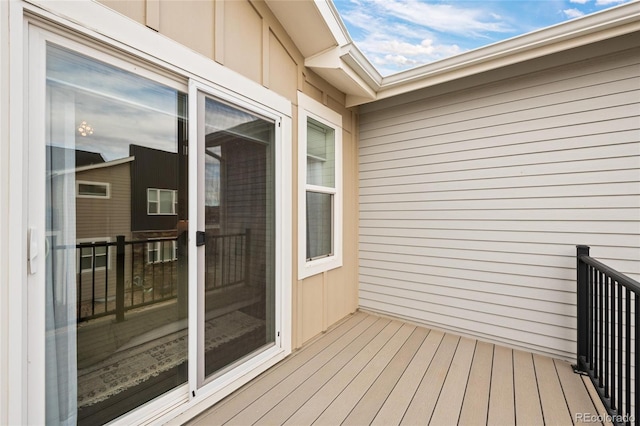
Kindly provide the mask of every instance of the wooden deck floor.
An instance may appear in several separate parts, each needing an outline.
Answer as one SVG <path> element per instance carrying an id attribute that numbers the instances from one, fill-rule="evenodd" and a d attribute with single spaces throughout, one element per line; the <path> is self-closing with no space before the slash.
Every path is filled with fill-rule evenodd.
<path id="1" fill-rule="evenodd" d="M 311 425 L 382 425 L 415 424 L 450 425 L 566 425 L 579 424 L 586 414 L 597 416 L 605 410 L 596 398 L 590 396 L 591 387 L 581 376 L 574 374 L 568 362 L 511 349 L 360 312 L 349 318 L 190 422 L 191 425 Z"/>

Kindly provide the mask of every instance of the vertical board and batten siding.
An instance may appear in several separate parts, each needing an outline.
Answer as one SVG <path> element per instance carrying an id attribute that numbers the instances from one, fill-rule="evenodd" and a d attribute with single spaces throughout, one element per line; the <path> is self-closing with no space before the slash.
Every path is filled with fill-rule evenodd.
<path id="1" fill-rule="evenodd" d="M 574 358 L 576 337 L 575 244 L 590 244 L 592 256 L 636 279 L 640 279 L 640 48 L 635 47 L 624 51 L 461 89 L 431 96 L 426 89 L 422 98 L 414 93 L 361 108 L 359 161 L 360 173 L 360 307 L 412 320 L 440 328 L 566 358 Z"/>
<path id="2" fill-rule="evenodd" d="M 302 92 L 341 114 L 343 118 L 343 187 L 344 201 L 343 240 L 343 267 L 301 280 L 297 280 L 297 259 L 292 259 L 293 348 L 298 347 L 357 309 L 357 215 L 357 111 L 345 107 L 346 95 L 304 66 L 304 57 L 265 2 L 261 0 L 214 0 L 192 1 L 156 0 L 98 0 L 104 5 L 176 41 L 286 98 L 292 103 L 292 136 L 293 179 L 292 186 L 293 198 L 292 225 L 293 232 L 292 253 L 297 253 L 297 116 L 297 91 Z"/>

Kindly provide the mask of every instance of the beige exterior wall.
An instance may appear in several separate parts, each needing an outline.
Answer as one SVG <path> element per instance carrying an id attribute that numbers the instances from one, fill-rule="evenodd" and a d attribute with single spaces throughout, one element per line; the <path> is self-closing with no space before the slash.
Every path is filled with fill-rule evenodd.
<path id="1" fill-rule="evenodd" d="M 358 308 L 357 258 L 358 233 L 357 172 L 358 165 L 357 148 L 357 113 L 345 107 L 345 95 L 303 66 L 304 58 L 264 2 L 249 0 L 227 1 L 218 0 L 182 1 L 144 0 L 127 2 L 103 0 L 102 3 L 213 60 L 259 83 L 286 98 L 294 104 L 292 137 L 293 143 L 293 236 L 292 253 L 297 253 L 297 118 L 297 90 L 302 92 L 343 115 L 344 212 L 343 231 L 343 267 L 303 280 L 293 281 L 292 342 L 294 349 Z M 292 260 L 292 276 L 297 277 L 297 258 Z"/>

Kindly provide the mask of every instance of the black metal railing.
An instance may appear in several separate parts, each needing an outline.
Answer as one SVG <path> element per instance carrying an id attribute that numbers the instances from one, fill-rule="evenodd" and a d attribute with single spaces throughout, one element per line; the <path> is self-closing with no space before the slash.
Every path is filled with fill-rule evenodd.
<path id="1" fill-rule="evenodd" d="M 248 285 L 250 280 L 250 253 L 251 237 L 250 230 L 246 229 L 244 233 L 240 233 L 220 235 L 211 235 L 208 231 L 205 240 L 205 251 L 206 255 L 205 266 L 205 289 L 209 291 L 236 284 L 243 283 Z"/>
<path id="2" fill-rule="evenodd" d="M 635 424 L 640 404 L 637 386 L 640 381 L 639 357 L 640 353 L 640 312 L 640 283 L 618 272 L 589 256 L 589 246 L 577 246 L 577 370 L 588 374 L 608 411 L 611 422 L 617 425 Z"/>
<path id="3" fill-rule="evenodd" d="M 186 244 L 181 244 L 181 237 L 157 238 L 144 240 L 126 241 L 124 236 L 117 236 L 115 241 L 80 243 L 76 245 L 77 265 L 76 277 L 77 321 L 81 322 L 114 314 L 117 321 L 123 321 L 127 311 L 177 298 L 182 290 L 186 296 L 186 277 L 186 262 L 178 262 L 179 256 L 186 259 L 185 255 L 178 252 L 186 249 Z M 250 235 L 248 230 L 244 233 L 221 235 L 206 235 L 205 290 L 213 290 L 247 282 L 249 277 L 249 253 Z M 180 287 L 180 282 L 184 287 L 183 291 Z"/>

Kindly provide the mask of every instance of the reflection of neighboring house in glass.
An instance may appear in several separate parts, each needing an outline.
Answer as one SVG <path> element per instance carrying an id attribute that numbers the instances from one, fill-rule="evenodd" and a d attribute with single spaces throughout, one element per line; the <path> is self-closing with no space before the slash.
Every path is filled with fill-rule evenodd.
<path id="1" fill-rule="evenodd" d="M 89 309 L 94 313 L 104 310 L 104 303 L 115 301 L 116 281 L 116 248 L 105 244 L 115 243 L 115 236 L 120 235 L 127 240 L 131 238 L 130 189 L 130 168 L 134 158 L 129 157 L 76 168 L 76 240 L 79 245 L 86 243 L 88 247 L 81 247 L 77 251 L 79 269 L 77 278 L 78 298 L 81 302 L 80 316 L 89 315 Z M 125 261 L 125 274 L 130 273 L 130 263 Z"/>
<path id="2" fill-rule="evenodd" d="M 154 289 L 164 295 L 175 294 L 177 283 L 177 269 L 171 266 L 178 257 L 178 221 L 186 219 L 186 206 L 182 212 L 178 206 L 187 203 L 179 203 L 178 170 L 179 154 L 132 144 L 129 148 L 130 156 L 136 158 L 131 167 L 131 230 L 132 240 L 145 243 L 133 245 L 134 259 L 133 284 L 148 291 Z"/>
<path id="3" fill-rule="evenodd" d="M 48 153 L 48 160 L 51 165 L 53 186 L 65 184 L 64 176 L 70 173 L 75 173 L 75 188 L 67 188 L 67 202 L 74 197 L 77 214 L 75 218 L 75 240 L 78 245 L 87 245 L 77 249 L 76 259 L 77 263 L 78 299 L 83 302 L 92 302 L 102 303 L 114 297 L 115 289 L 115 249 L 106 245 L 113 242 L 116 235 L 121 235 L 129 240 L 131 236 L 130 192 L 130 165 L 134 160 L 133 156 L 106 162 L 101 154 L 80 150 L 73 150 L 60 147 L 51 147 Z M 54 214 L 51 219 L 53 223 L 61 219 Z M 52 200 L 53 203 L 60 203 L 66 200 Z M 55 188 L 52 193 L 64 193 Z M 53 241 L 54 248 L 56 243 L 54 230 Z M 81 310 L 80 316 L 87 314 Z M 55 225 L 51 229 L 58 229 Z"/>
<path id="4" fill-rule="evenodd" d="M 178 154 L 131 144 L 130 149 L 130 156 L 137 158 L 131 168 L 131 195 L 130 199 L 131 211 L 131 231 L 134 239 L 138 240 L 163 237 L 176 237 L 178 217 L 185 217 L 185 212 L 178 212 L 178 182 L 176 170 L 178 166 Z"/>

